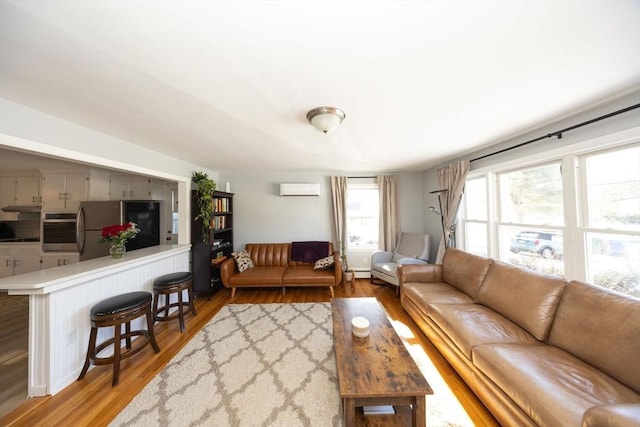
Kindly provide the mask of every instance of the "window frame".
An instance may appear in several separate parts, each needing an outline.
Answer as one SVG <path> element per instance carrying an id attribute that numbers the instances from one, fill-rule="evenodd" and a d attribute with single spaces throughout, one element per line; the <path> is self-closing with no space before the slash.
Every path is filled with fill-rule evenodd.
<path id="1" fill-rule="evenodd" d="M 590 227 L 588 221 L 588 206 L 586 157 L 629 148 L 640 145 L 639 127 L 553 149 L 544 152 L 496 163 L 471 170 L 467 177 L 467 181 L 485 177 L 487 184 L 487 234 L 487 256 L 499 260 L 499 239 L 500 225 L 507 224 L 502 222 L 499 210 L 499 174 L 511 171 L 539 166 L 556 162 L 560 162 L 562 169 L 562 178 L 564 221 L 564 226 L 544 226 L 551 230 L 556 229 L 562 231 L 564 244 L 564 276 L 570 280 L 588 281 L 587 237 L 589 233 L 629 234 L 640 235 L 626 230 L 622 233 L 608 233 L 613 230 Z M 466 206 L 460 217 L 462 238 L 458 241 L 462 249 L 466 249 L 466 224 L 482 222 L 474 219 L 466 219 Z M 466 198 L 462 201 L 466 205 Z"/>
<path id="2" fill-rule="evenodd" d="M 349 236 L 349 225 L 350 219 L 348 206 L 349 202 L 350 192 L 354 190 L 362 190 L 375 191 L 376 197 L 378 204 L 376 208 L 375 216 L 378 219 L 374 233 L 377 237 L 375 244 L 367 245 L 368 244 L 360 245 L 353 245 L 348 237 L 346 248 L 347 252 L 371 251 L 378 250 L 379 236 L 379 210 L 380 212 L 379 203 L 379 187 L 376 179 L 370 178 L 347 178 L 347 217 L 346 226 L 347 236 Z M 369 218 L 369 216 L 360 216 L 356 218 Z"/>

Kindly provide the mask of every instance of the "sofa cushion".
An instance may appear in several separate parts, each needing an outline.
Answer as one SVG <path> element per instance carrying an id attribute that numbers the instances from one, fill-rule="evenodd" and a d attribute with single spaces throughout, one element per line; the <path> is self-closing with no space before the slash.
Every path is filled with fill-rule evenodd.
<path id="1" fill-rule="evenodd" d="M 254 265 L 247 251 L 243 250 L 239 252 L 233 252 L 232 255 L 236 262 L 237 266 L 239 272 L 242 273 L 247 270 L 254 267 Z"/>
<path id="2" fill-rule="evenodd" d="M 538 341 L 523 329 L 494 311 L 479 304 L 428 304 L 429 316 L 433 321 L 455 344 L 462 353 L 471 361 L 472 349 L 478 345 L 498 343 L 534 343 Z"/>
<path id="3" fill-rule="evenodd" d="M 335 286 L 335 275 L 333 270 L 314 270 L 312 265 L 307 265 L 305 266 L 289 266 L 283 276 L 283 285 L 289 286 L 293 285 L 312 286 L 318 285 L 319 286 Z"/>
<path id="4" fill-rule="evenodd" d="M 474 365 L 525 411 L 540 426 L 580 426 L 583 414 L 589 408 L 595 405 L 618 402 L 636 403 L 640 402 L 640 396 L 632 390 L 616 381 L 604 373 L 566 352 L 552 346 L 542 344 L 530 345 L 497 344 L 478 346 L 473 349 L 473 359 Z"/>
<path id="5" fill-rule="evenodd" d="M 404 307 L 406 300 L 410 301 L 414 309 L 419 311 L 423 316 L 428 317 L 431 310 L 429 303 L 438 304 L 470 304 L 474 302 L 469 296 L 449 285 L 444 283 L 408 282 L 410 283 L 403 283 L 401 293 L 401 301 Z"/>
<path id="6" fill-rule="evenodd" d="M 444 283 L 432 283 L 410 282 L 408 283 L 403 283 L 403 296 L 412 299 L 418 306 L 428 306 L 428 304 L 469 304 L 474 302 L 468 295 L 449 285 Z"/>
<path id="7" fill-rule="evenodd" d="M 612 404 L 610 405 L 601 405 L 592 407 L 585 412 L 582 422 L 582 427 L 637 427 L 640 423 L 640 404 Z"/>
<path id="8" fill-rule="evenodd" d="M 255 266 L 287 266 L 289 262 L 289 252 L 290 244 L 286 243 L 251 243 L 245 245 L 245 249 L 249 254 Z"/>
<path id="9" fill-rule="evenodd" d="M 448 283 L 470 296 L 471 298 L 475 298 L 478 290 L 492 261 L 493 260 L 472 254 L 453 248 L 448 248 L 445 253 L 442 264 L 443 266 L 443 282 Z"/>
<path id="10" fill-rule="evenodd" d="M 496 311 L 528 331 L 542 342 L 547 338 L 561 295 L 567 283 L 564 279 L 540 274 L 536 272 L 499 261 L 494 261 L 489 268 L 476 296 L 476 301 Z"/>
<path id="11" fill-rule="evenodd" d="M 255 267 L 247 270 L 241 274 L 234 274 L 228 278 L 228 287 L 247 286 L 281 286 L 282 284 L 284 274 L 287 268 L 283 266 L 274 266 L 266 267 Z"/>
<path id="12" fill-rule="evenodd" d="M 592 285 L 572 280 L 567 286 L 559 304 L 549 337 L 549 344 L 556 346 L 576 356 L 595 367 L 605 372 L 619 381 L 640 393 L 640 300 L 602 289 Z"/>
<path id="13" fill-rule="evenodd" d="M 396 262 L 386 262 L 382 263 L 378 263 L 371 265 L 371 269 L 386 275 L 390 275 L 396 277 L 396 272 L 398 265 Z"/>

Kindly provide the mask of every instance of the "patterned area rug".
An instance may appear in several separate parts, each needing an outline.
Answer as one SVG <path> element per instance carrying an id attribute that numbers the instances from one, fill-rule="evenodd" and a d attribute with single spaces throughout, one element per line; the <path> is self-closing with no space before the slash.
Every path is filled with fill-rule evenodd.
<path id="1" fill-rule="evenodd" d="M 330 303 L 299 303 L 295 304 L 242 304 L 225 306 L 172 360 L 114 420 L 110 426 L 185 426 L 189 425 L 224 426 L 342 426 L 342 419 L 333 345 Z M 427 422 L 429 426 L 473 426 L 464 410 L 421 348 L 409 345 L 406 340 L 406 326 L 396 322 L 393 326 L 403 340 L 434 391 L 434 395 L 427 397 Z"/>
<path id="2" fill-rule="evenodd" d="M 202 329 L 113 421 L 112 426 L 182 426 L 193 425 L 238 426 L 341 426 L 340 401 L 337 382 L 332 333 L 331 311 L 329 303 L 305 303 L 301 304 L 251 304 L 227 305 Z"/>

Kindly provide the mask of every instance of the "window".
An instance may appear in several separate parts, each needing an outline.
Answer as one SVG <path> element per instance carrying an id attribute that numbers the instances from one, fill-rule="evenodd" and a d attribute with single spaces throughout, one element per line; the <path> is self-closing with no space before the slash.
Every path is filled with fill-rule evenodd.
<path id="1" fill-rule="evenodd" d="M 348 239 L 347 248 L 351 250 L 356 249 L 378 249 L 379 217 L 379 193 L 377 183 L 353 182 L 348 182 L 347 187 L 347 229 Z"/>
<path id="2" fill-rule="evenodd" d="M 640 167 L 640 145 L 636 143 L 631 145 L 586 153 L 571 153 L 557 159 L 516 169 L 500 170 L 500 166 L 470 174 L 466 184 L 461 222 L 464 235 L 464 249 L 470 252 L 499 259 L 544 273 L 588 282 L 640 298 Z M 563 168 L 575 170 L 575 173 L 563 173 Z"/>
<path id="3" fill-rule="evenodd" d="M 588 281 L 608 288 L 640 297 L 640 168 L 640 145 L 630 148 L 587 155 L 582 158 L 586 191 L 586 225 L 584 229 L 586 245 Z"/>
<path id="4" fill-rule="evenodd" d="M 487 181 L 486 177 L 481 177 L 468 180 L 465 185 L 464 214 L 467 222 L 463 222 L 464 226 L 464 235 L 465 247 L 470 252 L 483 256 L 487 256 L 488 252 L 487 235 L 488 231 L 487 224 L 488 217 L 487 208 Z"/>
<path id="5" fill-rule="evenodd" d="M 541 272 L 558 276 L 564 276 L 563 249 L 563 231 L 561 227 L 564 223 L 563 206 L 562 176 L 560 163 L 555 162 L 550 164 L 513 171 L 498 174 L 499 196 L 499 219 L 498 223 L 500 244 L 499 258 L 505 261 Z"/>

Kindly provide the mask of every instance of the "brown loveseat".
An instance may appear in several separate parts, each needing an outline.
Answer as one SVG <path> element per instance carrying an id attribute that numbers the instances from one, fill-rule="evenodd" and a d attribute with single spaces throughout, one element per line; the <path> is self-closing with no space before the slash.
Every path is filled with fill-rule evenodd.
<path id="1" fill-rule="evenodd" d="M 226 259 L 221 266 L 221 279 L 224 286 L 232 289 L 231 298 L 235 296 L 236 287 L 282 287 L 283 293 L 286 287 L 304 287 L 325 286 L 329 288 L 332 298 L 334 294 L 334 287 L 340 284 L 342 280 L 342 267 L 338 251 L 333 251 L 333 244 L 329 242 L 326 256 L 333 255 L 335 260 L 334 266 L 326 270 L 314 270 L 314 262 L 291 261 L 291 243 L 251 243 L 246 245 L 245 249 L 249 254 L 254 266 L 240 273 L 233 258 Z"/>
<path id="2" fill-rule="evenodd" d="M 502 425 L 552 426 L 640 426 L 640 300 L 615 293 L 585 283 L 546 276 L 499 261 L 477 256 L 454 249 L 448 249 L 441 265 L 407 265 L 399 268 L 401 302 L 403 307 Z"/>

